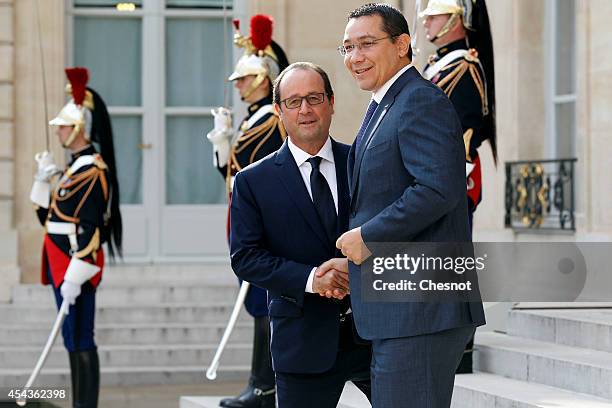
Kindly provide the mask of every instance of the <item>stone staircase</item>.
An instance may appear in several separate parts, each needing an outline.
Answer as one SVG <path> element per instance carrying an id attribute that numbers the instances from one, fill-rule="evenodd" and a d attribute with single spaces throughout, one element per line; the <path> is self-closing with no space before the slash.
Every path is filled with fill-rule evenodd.
<path id="1" fill-rule="evenodd" d="M 99 349 L 102 386 L 156 384 L 196 384 L 206 381 L 204 373 L 214 354 L 225 327 L 238 291 L 238 286 L 228 264 L 193 264 L 189 265 L 146 265 L 112 266 L 107 270 L 97 296 L 96 339 Z M 11 303 L 0 303 L 0 388 L 22 386 L 27 380 L 41 352 L 57 313 L 50 288 L 36 284 L 13 287 Z M 252 322 L 243 310 L 221 362 L 219 379 L 233 379 L 244 378 L 249 370 L 252 334 Z M 70 385 L 67 355 L 60 335 L 37 382 L 38 385 L 58 387 Z"/>
<path id="2" fill-rule="evenodd" d="M 476 337 L 475 369 L 479 372 L 473 375 L 460 375 L 456 377 L 452 408 L 595 408 L 612 407 L 612 309 L 515 309 L 508 314 L 507 333 L 479 332 Z"/>

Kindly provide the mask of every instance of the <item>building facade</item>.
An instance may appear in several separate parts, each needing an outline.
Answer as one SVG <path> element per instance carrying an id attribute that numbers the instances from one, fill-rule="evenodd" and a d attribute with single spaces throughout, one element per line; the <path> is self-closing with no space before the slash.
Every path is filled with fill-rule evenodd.
<path id="1" fill-rule="evenodd" d="M 112 116 L 117 148 L 125 229 L 125 262 L 203 262 L 227 258 L 225 235 L 226 200 L 223 183 L 211 163 L 211 148 L 203 136 L 212 126 L 211 107 L 222 105 L 234 106 L 237 121 L 246 110 L 224 79 L 236 58 L 231 43 L 231 19 L 242 19 L 242 32 L 248 31 L 248 16 L 260 12 L 275 17 L 274 38 L 285 48 L 291 62 L 306 60 L 322 65 L 330 75 L 337 99 L 331 136 L 350 144 L 356 132 L 370 96 L 356 87 L 335 48 L 340 44 L 348 12 L 364 2 L 355 1 L 224 0 L 141 0 L 118 7 L 110 0 L 0 0 L 0 300 L 8 300 L 10 285 L 37 281 L 42 233 L 28 198 L 34 167 L 34 154 L 49 145 L 58 161 L 65 159 L 53 133 L 46 137 L 46 121 L 65 103 L 63 67 L 82 64 L 91 68 L 91 85 L 105 98 Z M 602 50 L 610 29 L 606 16 L 612 14 L 612 4 L 607 0 L 488 0 L 495 49 L 499 164 L 495 167 L 487 145 L 483 145 L 483 201 L 475 216 L 475 238 L 484 241 L 549 240 L 610 241 L 612 237 L 612 193 L 607 176 L 612 169 L 612 138 L 609 134 L 612 105 L 612 58 Z M 505 161 L 576 158 L 574 179 L 575 229 L 567 232 L 506 228 L 506 178 Z M 414 0 L 390 2 L 403 9 L 414 32 Z M 422 67 L 431 48 L 420 34 L 417 64 Z"/>

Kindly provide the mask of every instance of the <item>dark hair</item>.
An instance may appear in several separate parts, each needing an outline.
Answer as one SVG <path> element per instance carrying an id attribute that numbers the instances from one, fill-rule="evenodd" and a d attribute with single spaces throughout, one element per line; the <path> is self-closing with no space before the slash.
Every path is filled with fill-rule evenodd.
<path id="1" fill-rule="evenodd" d="M 325 94 L 327 95 L 328 99 L 334 95 L 331 83 L 327 74 L 320 66 L 310 62 L 295 62 L 284 69 L 274 81 L 273 84 L 273 103 L 280 105 L 280 85 L 282 80 L 287 73 L 291 71 L 296 69 L 305 70 L 309 70 L 317 72 L 321 77 L 323 81 Z"/>
<path id="2" fill-rule="evenodd" d="M 361 6 L 349 13 L 348 20 L 368 16 L 379 15 L 383 22 L 381 29 L 391 37 L 391 41 L 395 43 L 395 38 L 403 34 L 410 35 L 408 23 L 400 10 L 386 3 L 369 3 Z M 412 50 L 410 45 L 408 56 L 412 60 Z"/>

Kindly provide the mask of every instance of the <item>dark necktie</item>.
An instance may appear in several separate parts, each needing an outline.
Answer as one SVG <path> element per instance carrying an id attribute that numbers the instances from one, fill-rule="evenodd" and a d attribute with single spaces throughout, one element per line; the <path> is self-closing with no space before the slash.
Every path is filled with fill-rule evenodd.
<path id="1" fill-rule="evenodd" d="M 313 201 L 317 213 L 322 223 L 331 242 L 335 245 L 335 241 L 337 237 L 337 216 L 333 197 L 329 186 L 324 176 L 320 170 L 321 157 L 315 156 L 306 160 L 311 164 L 312 168 L 310 175 L 310 183 Z"/>
<path id="2" fill-rule="evenodd" d="M 376 101 L 372 99 L 369 105 L 358 133 L 355 140 L 355 155 L 359 150 L 360 146 L 363 140 L 364 135 L 369 123 L 378 105 Z"/>

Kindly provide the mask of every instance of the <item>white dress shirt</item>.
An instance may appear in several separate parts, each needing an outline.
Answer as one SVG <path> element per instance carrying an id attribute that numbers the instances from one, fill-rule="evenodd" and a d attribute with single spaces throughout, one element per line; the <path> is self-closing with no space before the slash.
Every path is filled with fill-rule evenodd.
<path id="1" fill-rule="evenodd" d="M 338 212 L 338 197 L 336 173 L 334 158 L 332 147 L 331 138 L 328 139 L 316 155 L 322 158 L 321 162 L 319 166 L 320 171 L 325 178 L 331 191 L 337 214 Z M 310 183 L 310 175 L 312 170 L 312 166 L 307 160 L 313 156 L 299 148 L 292 142 L 290 137 L 288 137 L 288 147 L 296 163 L 312 201 L 312 191 Z M 312 287 L 316 267 L 311 270 L 306 286 L 305 292 L 314 293 Z"/>

